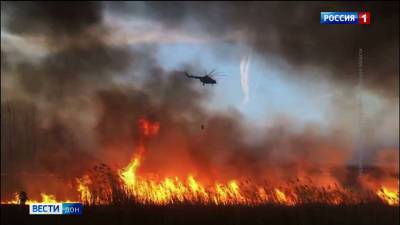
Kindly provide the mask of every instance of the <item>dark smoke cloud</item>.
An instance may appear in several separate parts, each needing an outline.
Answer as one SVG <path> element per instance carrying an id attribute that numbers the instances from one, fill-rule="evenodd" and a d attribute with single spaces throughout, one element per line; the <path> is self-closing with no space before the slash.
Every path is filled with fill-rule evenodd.
<path id="1" fill-rule="evenodd" d="M 264 177 L 266 172 L 281 164 L 286 165 L 286 169 L 276 169 L 275 176 L 288 178 L 295 176 L 300 170 L 307 168 L 312 173 L 319 174 L 327 168 L 343 167 L 349 156 L 349 151 L 345 136 L 333 132 L 325 135 L 320 135 L 317 127 L 311 126 L 307 129 L 299 133 L 294 132 L 291 124 L 278 122 L 273 127 L 263 131 L 264 137 L 262 141 L 249 143 L 245 140 L 247 129 L 240 114 L 234 111 L 214 114 L 208 113 L 198 105 L 207 97 L 188 84 L 184 77 L 177 73 L 166 75 L 160 71 L 152 77 L 158 82 L 150 81 L 141 89 L 112 89 L 99 92 L 98 96 L 102 113 L 96 128 L 103 146 L 109 153 L 110 162 L 119 162 L 126 165 L 130 160 L 129 156 L 139 141 L 138 118 L 145 118 L 160 123 L 160 133 L 153 137 L 149 137 L 145 139 L 146 150 L 141 171 L 155 173 L 162 175 L 178 175 L 185 176 L 189 172 L 193 172 L 202 177 L 206 177 L 210 179 L 226 179 L 239 176 L 258 177 Z M 115 154 L 117 148 L 119 154 Z M 319 168 L 319 164 L 325 165 Z M 191 96 L 186 98 L 181 96 Z"/>
<path id="2" fill-rule="evenodd" d="M 144 140 L 147 147 L 143 171 L 185 175 L 187 171 L 193 171 L 211 178 L 221 176 L 234 177 L 238 174 L 252 176 L 267 168 L 288 178 L 301 168 L 306 168 L 312 174 L 318 174 L 324 169 L 309 164 L 329 163 L 338 166 L 343 166 L 348 158 L 347 139 L 333 130 L 322 136 L 317 127 L 295 133 L 291 125 L 277 122 L 272 128 L 261 130 L 262 141 L 249 143 L 245 140 L 249 129 L 240 114 L 234 110 L 218 114 L 208 112 L 202 105 L 209 95 L 206 91 L 197 89 L 178 71 L 166 72 L 156 63 L 151 47 L 144 50 L 133 50 L 125 46 L 115 46 L 104 41 L 98 30 L 108 32 L 108 28 L 102 23 L 104 5 L 97 3 L 2 3 L 2 18 L 5 11 L 5 29 L 12 34 L 27 39 L 38 36 L 43 37 L 51 51 L 36 62 L 10 50 L 1 50 L 2 77 L 7 83 L 2 89 L 2 156 L 2 197 L 20 189 L 28 189 L 28 193 L 40 193 L 49 182 L 44 182 L 56 177 L 60 179 L 60 191 L 73 178 L 99 161 L 120 168 L 129 161 L 138 143 L 137 119 L 144 118 L 160 122 L 160 134 Z M 216 36 L 232 31 L 246 29 L 251 37 L 248 42 L 262 54 L 276 54 L 289 60 L 295 68 L 318 66 L 333 72 L 333 79 L 348 81 L 347 75 L 356 63 L 356 43 L 362 43 L 368 53 L 377 51 L 376 60 L 366 63 L 380 72 L 367 77 L 383 76 L 373 87 L 391 92 L 394 87 L 389 81 L 398 69 L 392 60 L 399 57 L 392 51 L 398 30 L 389 31 L 394 33 L 377 37 L 377 33 L 393 26 L 389 16 L 399 12 L 395 11 L 381 17 L 373 14 L 374 18 L 382 18 L 386 25 L 376 22 L 364 31 L 353 31 L 362 28 L 337 26 L 331 30 L 318 24 L 319 6 L 311 3 L 289 7 L 274 3 L 137 3 L 133 4 L 112 4 L 112 10 L 138 13 L 160 21 L 171 27 L 183 26 L 186 18 L 193 17 L 202 23 L 206 31 Z M 301 24 L 289 21 L 287 16 L 301 17 L 308 23 Z M 143 68 L 145 72 L 143 83 L 132 81 Z M 363 34 L 372 36 L 364 42 L 357 42 Z M 116 83 L 117 79 L 130 81 L 121 85 Z M 276 162 L 284 164 L 286 169 L 278 169 Z M 56 183 L 50 187 L 58 190 Z M 382 7 L 382 12 L 390 8 Z M 277 37 L 271 40 L 270 35 Z"/>
<path id="3" fill-rule="evenodd" d="M 109 46 L 103 41 L 99 35 L 93 33 L 93 29 L 104 29 L 102 23 L 102 4 L 89 2 L 79 3 L 54 3 L 49 2 L 29 3 L 22 3 L 2 2 L 2 23 L 4 11 L 5 30 L 13 35 L 26 39 L 38 37 L 43 38 L 50 51 L 45 57 L 35 61 L 21 55 L 9 48 L 2 50 L 2 79 L 7 85 L 2 85 L 2 178 L 8 182 L 2 182 L 2 194 L 14 192 L 18 189 L 29 189 L 41 184 L 36 182 L 54 176 L 70 179 L 79 174 L 92 162 L 96 161 L 96 147 L 89 121 L 95 117 L 94 100 L 90 97 L 93 92 L 111 83 L 114 76 L 126 70 L 131 60 L 131 53 L 125 48 Z M 23 176 L 24 172 L 32 176 Z M 17 58 L 15 62 L 8 59 Z M 13 136 L 6 136 L 11 132 Z"/>
<path id="4" fill-rule="evenodd" d="M 81 95 L 80 91 L 101 84 L 106 84 L 107 80 L 111 82 L 111 78 L 115 73 L 122 72 L 126 67 L 131 59 L 129 52 L 125 49 L 116 47 L 110 47 L 97 40 L 92 40 L 96 42 L 83 47 L 72 47 L 56 52 L 45 57 L 39 65 L 28 63 L 22 63 L 18 65 L 17 72 L 20 76 L 22 88 L 30 94 L 35 95 L 48 94 L 46 98 L 58 101 L 64 97 L 74 95 Z M 41 92 L 46 89 L 45 93 Z"/>
<path id="5" fill-rule="evenodd" d="M 48 37 L 52 36 L 57 39 L 67 36 L 79 35 L 83 32 L 85 32 L 88 27 L 97 25 L 101 22 L 102 16 L 102 7 L 100 3 L 92 2 L 64 2 L 60 3 L 48 2 L 2 2 L 2 11 L 6 12 L 10 18 L 8 18 L 6 26 L 9 31 L 16 34 L 27 35 L 44 35 Z"/>
<path id="6" fill-rule="evenodd" d="M 245 33 L 246 40 L 260 55 L 283 57 L 293 69 L 293 76 L 299 76 L 298 71 L 317 68 L 327 71 L 318 76 L 326 76 L 336 81 L 354 86 L 357 82 L 357 64 L 358 48 L 364 48 L 364 66 L 366 87 L 390 97 L 398 97 L 398 69 L 399 9 L 398 2 L 388 2 L 384 4 L 377 2 L 350 2 L 346 3 L 330 2 L 321 3 L 305 2 L 288 3 L 264 2 L 219 2 L 209 3 L 199 2 L 159 3 L 151 2 L 144 5 L 126 3 L 123 7 L 116 6 L 110 7 L 118 12 L 135 13 L 140 9 L 147 16 L 163 23 L 172 28 L 183 28 L 186 18 L 193 18 L 193 20 L 202 24 L 204 31 L 219 37 L 233 31 L 241 31 Z M 321 11 L 370 11 L 372 16 L 371 25 L 367 26 L 341 25 L 320 25 L 319 18 Z"/>

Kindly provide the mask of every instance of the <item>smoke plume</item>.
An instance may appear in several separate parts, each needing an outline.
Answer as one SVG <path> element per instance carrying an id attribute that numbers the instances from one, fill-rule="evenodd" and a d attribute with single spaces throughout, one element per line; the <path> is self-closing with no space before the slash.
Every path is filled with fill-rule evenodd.
<path id="1" fill-rule="evenodd" d="M 59 196 L 69 196 L 74 187 L 74 178 L 101 161 L 114 168 L 121 168 L 130 161 L 139 137 L 138 122 L 142 117 L 160 124 L 160 134 L 145 140 L 146 150 L 142 172 L 155 173 L 162 175 L 187 175 L 188 171 L 206 179 L 226 179 L 239 176 L 275 180 L 303 175 L 336 180 L 346 184 L 349 174 L 345 168 L 351 157 L 351 141 L 346 133 L 336 127 L 322 128 L 317 125 L 311 125 L 299 129 L 291 119 L 280 117 L 268 124 L 257 129 L 246 123 L 241 114 L 234 109 L 222 112 L 212 112 L 203 106 L 213 94 L 191 82 L 179 71 L 167 71 L 158 64 L 154 54 L 157 44 L 148 44 L 135 48 L 125 43 L 113 44 L 107 39 L 114 29 L 103 22 L 106 13 L 127 14 L 158 21 L 167 28 L 188 30 L 184 21 L 199 21 L 200 30 L 215 38 L 232 33 L 232 41 L 245 30 L 250 37 L 248 42 L 261 56 L 285 58 L 294 72 L 316 67 L 328 72 L 323 74 L 333 82 L 347 85 L 355 82 L 354 77 L 356 49 L 361 46 L 366 50 L 366 85 L 369 90 L 387 97 L 389 104 L 398 97 L 398 3 L 388 3 L 382 6 L 375 3 L 368 3 L 362 8 L 373 12 L 374 23 L 369 27 L 337 27 L 330 29 L 318 24 L 319 11 L 361 10 L 352 3 L 334 4 L 332 8 L 320 3 L 290 3 L 255 3 L 95 3 L 91 2 L 77 3 L 22 3 L 2 2 L 1 75 L 2 82 L 1 145 L 1 195 L 7 197 L 17 190 L 26 190 L 33 195 L 46 189 Z M 244 57 L 240 65 L 244 104 L 249 100 L 249 57 Z M 338 102 L 345 110 L 348 102 Z M 378 165 L 388 159 L 380 156 Z M 249 141 L 254 136 L 259 137 L 257 141 Z M 388 168 L 398 175 L 398 169 Z"/>

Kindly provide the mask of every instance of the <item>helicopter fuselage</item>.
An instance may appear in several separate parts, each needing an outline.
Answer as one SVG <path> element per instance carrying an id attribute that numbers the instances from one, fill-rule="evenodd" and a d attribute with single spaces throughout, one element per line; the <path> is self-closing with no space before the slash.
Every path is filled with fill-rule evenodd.
<path id="1" fill-rule="evenodd" d="M 190 78 L 197 79 L 199 79 L 202 83 L 203 85 L 208 84 L 215 84 L 217 83 L 216 80 L 215 80 L 209 76 L 208 75 L 204 76 L 196 76 L 190 75 L 186 73 L 186 76 Z"/>

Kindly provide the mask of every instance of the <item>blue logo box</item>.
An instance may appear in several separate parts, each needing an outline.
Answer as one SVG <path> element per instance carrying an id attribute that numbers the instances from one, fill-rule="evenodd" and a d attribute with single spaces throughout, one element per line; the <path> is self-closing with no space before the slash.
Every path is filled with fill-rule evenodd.
<path id="1" fill-rule="evenodd" d="M 30 204 L 29 207 L 29 214 L 34 215 L 82 215 L 83 213 L 83 207 L 81 203 L 37 203 L 35 204 Z"/>
<path id="2" fill-rule="evenodd" d="M 321 12 L 320 15 L 320 24 L 359 24 L 358 12 Z"/>
<path id="3" fill-rule="evenodd" d="M 82 215 L 83 213 L 83 207 L 81 203 L 62 203 L 62 215 Z"/>

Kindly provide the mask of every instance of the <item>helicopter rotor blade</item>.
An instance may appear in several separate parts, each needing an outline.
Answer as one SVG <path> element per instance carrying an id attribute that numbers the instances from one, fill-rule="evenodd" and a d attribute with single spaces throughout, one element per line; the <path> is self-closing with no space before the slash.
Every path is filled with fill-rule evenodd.
<path id="1" fill-rule="evenodd" d="M 208 75 L 212 75 L 215 71 L 217 69 L 214 69 L 211 71 L 210 72 Z"/>
<path id="2" fill-rule="evenodd" d="M 228 74 L 222 73 L 217 72 L 217 73 L 212 74 L 215 76 L 225 76 Z"/>
<path id="3" fill-rule="evenodd" d="M 218 72 L 214 74 L 213 73 L 212 77 L 224 77 L 228 75 L 224 73 L 220 73 Z"/>
<path id="4" fill-rule="evenodd" d="M 218 75 L 220 76 L 214 75 L 210 77 L 217 78 L 219 79 L 220 78 L 226 78 L 226 76 Z"/>

